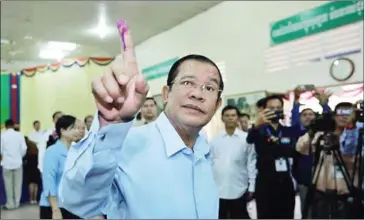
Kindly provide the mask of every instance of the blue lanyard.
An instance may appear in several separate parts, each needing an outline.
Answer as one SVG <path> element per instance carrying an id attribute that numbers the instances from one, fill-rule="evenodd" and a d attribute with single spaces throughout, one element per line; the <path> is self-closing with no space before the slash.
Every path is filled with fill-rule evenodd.
<path id="1" fill-rule="evenodd" d="M 268 127 L 267 129 L 266 127 L 266 130 L 268 134 L 270 137 L 273 136 L 274 136 Z M 282 137 L 282 130 L 280 130 L 277 137 L 280 138 Z"/>

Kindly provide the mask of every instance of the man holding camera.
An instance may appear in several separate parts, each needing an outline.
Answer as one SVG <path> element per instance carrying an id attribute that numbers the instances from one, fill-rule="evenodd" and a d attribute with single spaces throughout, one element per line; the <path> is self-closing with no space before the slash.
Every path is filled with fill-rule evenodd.
<path id="1" fill-rule="evenodd" d="M 355 157 L 359 152 L 358 137 L 358 132 L 363 124 L 355 122 L 360 118 L 355 116 L 357 111 L 351 103 L 342 102 L 338 104 L 335 109 L 333 117 L 326 117 L 324 115 L 322 120 L 318 120 L 310 131 L 299 139 L 296 146 L 297 151 L 303 155 L 307 155 L 314 151 L 315 159 L 314 173 L 312 183 L 313 187 L 310 189 L 307 197 L 305 215 L 310 212 L 311 218 L 357 218 L 355 211 L 350 208 L 355 206 L 354 199 L 358 193 L 353 190 L 359 187 L 359 172 L 355 172 L 362 166 L 355 165 Z M 359 124 L 357 129 L 356 124 Z"/>
<path id="2" fill-rule="evenodd" d="M 331 109 L 328 105 L 329 97 L 333 94 L 330 92 L 322 91 L 314 87 L 307 85 L 309 86 L 297 86 L 294 91 L 294 100 L 293 107 L 291 111 L 291 126 L 293 130 L 294 135 L 298 138 L 303 135 L 308 131 L 308 128 L 316 117 L 316 113 L 310 108 L 305 108 L 300 110 L 301 105 L 300 102 L 300 95 L 308 90 L 312 92 L 314 97 L 318 99 L 321 106 L 322 106 L 323 112 L 331 112 Z M 295 172 L 294 176 L 298 183 L 298 187 L 301 204 L 302 213 L 304 208 L 305 200 L 308 189 L 311 183 L 312 163 L 312 155 L 305 155 L 299 154 L 297 158 Z"/>
<path id="3" fill-rule="evenodd" d="M 281 96 L 272 95 L 265 98 L 264 105 L 264 110 L 259 113 L 255 126 L 251 129 L 249 142 L 253 141 L 257 155 L 257 164 L 258 174 L 256 179 L 255 196 L 257 207 L 258 219 L 280 218 L 283 219 L 294 219 L 295 197 L 295 188 L 294 181 L 292 177 L 292 167 L 295 155 L 296 155 L 295 148 L 296 139 L 293 135 L 290 127 L 283 126 L 278 122 L 284 118 L 283 111 L 283 101 Z"/>

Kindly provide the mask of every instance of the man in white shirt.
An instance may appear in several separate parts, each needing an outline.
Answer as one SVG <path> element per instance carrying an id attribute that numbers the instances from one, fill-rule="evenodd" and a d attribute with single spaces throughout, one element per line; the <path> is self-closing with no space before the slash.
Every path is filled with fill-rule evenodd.
<path id="1" fill-rule="evenodd" d="M 158 112 L 157 102 L 155 101 L 153 97 L 147 97 L 144 103 L 141 108 L 141 120 L 136 121 L 134 124 L 134 126 L 139 126 L 144 125 L 156 120 Z"/>
<path id="2" fill-rule="evenodd" d="M 14 122 L 10 119 L 5 122 L 6 130 L 5 132 L 1 134 L 1 164 L 3 168 L 3 176 L 5 185 L 6 199 L 6 203 L 5 208 L 11 209 L 18 208 L 19 206 L 22 191 L 23 171 L 22 165 L 23 163 L 23 158 L 26 153 L 27 148 L 25 140 L 24 135 L 19 132 L 14 130 Z"/>
<path id="3" fill-rule="evenodd" d="M 50 136 L 54 136 L 56 134 L 55 131 L 55 127 L 52 128 L 48 130 L 49 131 L 44 132 L 43 139 L 38 145 L 38 168 L 40 171 L 41 173 L 43 170 L 43 161 L 44 155 L 47 145 L 47 143 L 50 138 Z M 63 114 L 61 111 L 56 111 L 52 116 L 53 121 L 54 125 L 55 125 L 57 121 Z"/>
<path id="4" fill-rule="evenodd" d="M 237 128 L 239 117 L 239 110 L 234 106 L 230 106 L 228 105 L 222 109 L 222 120 L 225 125 L 225 130 L 219 133 L 211 142 L 211 150 L 212 156 L 214 177 L 218 188 L 220 200 L 219 213 L 219 219 L 225 219 L 229 218 L 234 219 L 249 219 L 248 213 L 246 207 L 247 202 L 253 199 L 255 180 L 257 172 L 256 167 L 256 154 L 253 145 L 248 144 L 246 140 L 247 136 L 247 133 Z"/>
<path id="5" fill-rule="evenodd" d="M 93 115 L 87 115 L 84 120 L 84 122 L 86 127 L 85 131 L 86 133 L 90 130 L 94 117 Z"/>
<path id="6" fill-rule="evenodd" d="M 40 126 L 41 128 L 41 125 L 39 121 L 37 120 L 33 122 L 34 131 L 32 132 L 28 135 L 29 139 L 37 144 L 37 148 L 38 146 L 38 144 L 44 140 L 44 131 L 41 131 Z"/>

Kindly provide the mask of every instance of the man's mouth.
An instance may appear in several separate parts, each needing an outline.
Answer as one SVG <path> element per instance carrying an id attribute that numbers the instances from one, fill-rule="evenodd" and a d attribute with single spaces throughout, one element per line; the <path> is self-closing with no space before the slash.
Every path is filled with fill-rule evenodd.
<path id="1" fill-rule="evenodd" d="M 205 114 L 205 113 L 202 109 L 195 105 L 187 104 L 188 105 L 183 105 L 184 108 L 187 108 L 192 109 L 198 111 L 203 114 Z"/>

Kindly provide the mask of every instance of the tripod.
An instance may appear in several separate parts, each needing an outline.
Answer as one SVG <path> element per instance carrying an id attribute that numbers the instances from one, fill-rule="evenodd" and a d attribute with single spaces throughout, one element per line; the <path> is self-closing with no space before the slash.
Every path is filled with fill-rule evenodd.
<path id="1" fill-rule="evenodd" d="M 350 175 L 339 149 L 338 136 L 337 136 L 330 132 L 325 132 L 325 134 L 320 137 L 317 143 L 314 161 L 314 168 L 312 178 L 312 184 L 309 188 L 305 201 L 303 213 L 303 218 L 308 218 L 309 215 L 312 218 L 324 218 L 328 219 L 337 218 L 344 218 L 344 216 L 338 213 L 339 207 L 337 202 L 339 198 L 337 186 L 337 179 L 343 179 L 350 195 L 353 195 L 353 185 L 350 180 Z M 318 182 L 320 178 L 323 184 L 323 179 L 322 170 L 324 174 L 324 192 L 319 192 L 317 189 Z M 328 178 L 331 171 L 333 172 L 332 178 L 334 187 L 329 187 Z M 350 197 L 342 196 L 341 200 L 351 199 Z M 329 163 L 333 158 L 333 163 L 329 165 Z M 348 201 L 342 201 L 345 203 Z"/>
<path id="2" fill-rule="evenodd" d="M 358 178 L 357 181 L 356 187 L 354 187 L 355 192 L 354 197 L 353 205 L 351 211 L 350 210 L 351 216 L 348 217 L 350 218 L 363 219 L 364 217 L 364 194 L 363 189 L 362 187 L 364 178 L 363 174 L 364 162 L 363 154 L 364 152 L 363 145 L 364 135 L 364 131 L 363 129 L 359 129 L 359 133 L 358 135 L 356 151 L 354 165 L 353 176 L 352 181 L 355 186 L 355 181 L 356 173 Z"/>

